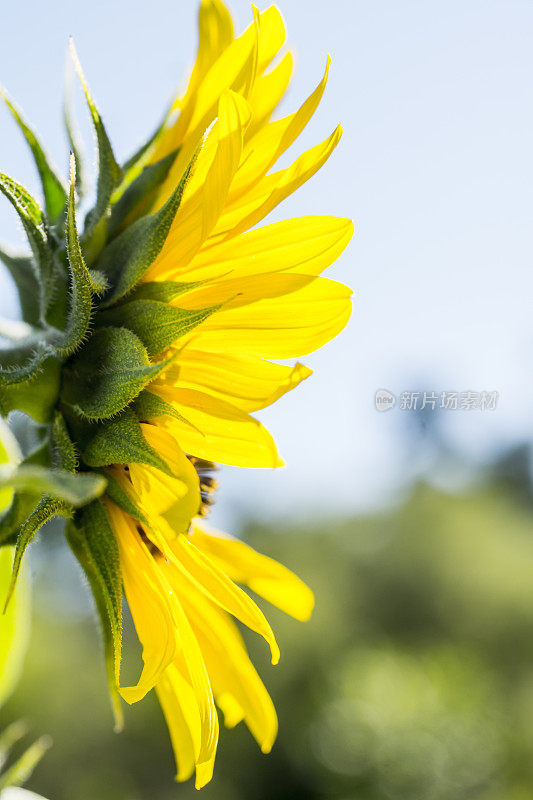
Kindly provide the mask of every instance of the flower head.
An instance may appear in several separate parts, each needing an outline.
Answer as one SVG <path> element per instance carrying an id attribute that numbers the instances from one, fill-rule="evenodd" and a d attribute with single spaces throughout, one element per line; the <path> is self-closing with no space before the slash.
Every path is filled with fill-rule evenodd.
<path id="1" fill-rule="evenodd" d="M 346 247 L 354 228 L 348 219 L 311 216 L 264 224 L 271 211 L 322 167 L 340 141 L 341 127 L 284 168 L 276 165 L 310 120 L 325 90 L 330 61 L 318 85 L 295 112 L 272 119 L 292 75 L 292 55 L 283 51 L 286 30 L 277 7 L 253 12 L 253 22 L 238 37 L 222 0 L 201 0 L 197 58 L 185 92 L 174 99 L 162 125 L 134 157 L 120 167 L 73 48 L 72 52 L 97 136 L 99 163 L 96 199 L 80 230 L 76 205 L 83 189 L 71 122 L 66 114 L 72 145 L 70 185 L 66 188 L 16 107 L 4 96 L 32 150 L 43 183 L 44 209 L 16 182 L 0 174 L 0 189 L 18 213 L 32 249 L 27 257 L 0 253 L 18 285 L 25 326 L 23 338 L 0 354 L 0 412 L 23 411 L 41 425 L 49 464 L 39 469 L 23 462 L 9 478 L 15 496 L 0 523 L 0 543 L 16 543 L 12 586 L 27 544 L 45 521 L 56 514 L 68 517 L 67 539 L 88 576 L 103 623 L 109 679 L 117 723 L 121 724 L 120 697 L 133 704 L 155 688 L 167 720 L 181 781 L 195 773 L 198 788 L 210 780 L 218 738 L 218 705 L 229 728 L 243 720 L 265 753 L 271 749 L 278 728 L 273 704 L 249 658 L 235 619 L 266 640 L 275 664 L 280 652 L 268 620 L 243 586 L 300 620 L 310 617 L 313 593 L 289 570 L 237 540 L 207 528 L 204 518 L 214 497 L 216 464 L 269 468 L 283 465 L 272 436 L 253 415 L 295 387 L 312 372 L 301 363 L 277 363 L 300 358 L 325 344 L 342 330 L 351 314 L 350 289 L 320 275 Z M 120 682 L 122 589 L 127 598 L 143 650 L 143 665 L 136 685 L 124 686 Z"/>

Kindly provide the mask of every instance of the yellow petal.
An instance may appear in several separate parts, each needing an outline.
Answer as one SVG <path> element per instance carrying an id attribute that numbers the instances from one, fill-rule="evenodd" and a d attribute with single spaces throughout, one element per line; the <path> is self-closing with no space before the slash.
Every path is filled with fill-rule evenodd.
<path id="1" fill-rule="evenodd" d="M 270 117 L 288 88 L 294 66 L 294 58 L 291 52 L 287 52 L 276 67 L 256 79 L 248 101 L 253 109 L 253 118 L 246 133 L 246 138 L 250 139 Z"/>
<path id="2" fill-rule="evenodd" d="M 213 65 L 233 40 L 234 34 L 232 18 L 227 8 L 221 0 L 202 0 L 199 12 L 199 41 L 197 55 L 186 92 L 183 98 L 178 98 L 174 101 L 173 110 L 189 107 L 189 116 L 193 109 L 192 99 L 196 90 Z M 151 157 L 152 163 L 156 162 L 171 152 L 177 146 L 175 122 L 162 136 Z"/>
<path id="3" fill-rule="evenodd" d="M 283 45 L 285 40 L 286 34 L 284 22 L 279 9 L 275 6 L 271 6 L 259 15 L 258 24 L 258 58 L 257 69 L 260 74 L 265 70 Z"/>
<path id="4" fill-rule="evenodd" d="M 199 249 L 217 222 L 226 202 L 228 191 L 241 159 L 244 132 L 250 119 L 250 108 L 244 99 L 234 92 L 225 91 L 220 98 L 218 120 L 208 134 L 184 193 L 181 203 L 162 251 L 145 275 L 145 280 L 164 279 L 178 267 L 186 265 Z"/>
<path id="5" fill-rule="evenodd" d="M 152 555 L 133 521 L 113 504 L 108 502 L 110 518 L 118 540 L 125 590 L 137 633 L 143 648 L 142 654 L 144 665 L 139 681 L 135 686 L 120 688 L 121 694 L 128 704 L 138 701 L 159 682 L 171 663 L 176 663 L 189 679 L 198 708 L 201 723 L 199 753 L 198 758 L 202 762 L 210 759 L 218 737 L 218 724 L 211 689 L 199 646 L 178 597 L 172 587 L 172 573 L 162 554 Z"/>
<path id="6" fill-rule="evenodd" d="M 174 275 L 181 280 L 206 280 L 224 276 L 237 277 L 268 272 L 290 271 L 310 275 L 318 275 L 335 261 L 345 248 L 353 235 L 353 224 L 351 220 L 337 217 L 310 217 L 290 219 L 258 228 L 226 241 L 202 249 L 184 270 Z"/>
<path id="7" fill-rule="evenodd" d="M 179 154 L 159 194 L 155 207 L 161 206 L 173 191 L 185 169 L 203 133 L 215 119 L 220 98 L 224 91 L 230 89 L 246 98 L 250 92 L 256 74 L 257 64 L 258 32 L 258 22 L 255 20 L 242 35 L 232 41 L 210 68 L 195 90 L 184 98 L 178 119 L 171 131 L 169 150 L 181 147 Z"/>
<path id="8" fill-rule="evenodd" d="M 162 423 L 180 441 L 182 446 L 190 455 L 228 465 L 261 468 L 272 468 L 282 466 L 283 462 L 277 452 L 275 444 L 270 434 L 259 422 L 238 408 L 206 393 L 191 389 L 179 389 L 153 382 L 150 389 L 176 408 L 179 412 L 192 426 L 170 417 L 164 418 Z"/>
<path id="9" fill-rule="evenodd" d="M 243 155 L 243 163 L 233 181 L 228 202 L 235 202 L 265 175 L 278 159 L 296 139 L 303 130 L 313 115 L 324 93 L 329 72 L 330 58 L 328 57 L 325 71 L 321 81 L 313 92 L 296 112 L 266 125 L 247 143 Z"/>
<path id="10" fill-rule="evenodd" d="M 191 95 L 212 66 L 234 39 L 234 33 L 233 24 L 230 12 L 221 0 L 202 0 L 199 12 L 199 42 L 197 55 L 193 71 L 189 82 L 188 91 Z"/>
<path id="11" fill-rule="evenodd" d="M 263 613 L 251 598 L 226 575 L 212 560 L 196 547 L 182 534 L 168 545 L 176 557 L 168 563 L 169 579 L 175 588 L 185 581 L 190 581 L 214 603 L 222 608 L 252 630 L 262 636 L 269 645 L 273 664 L 278 662 L 280 653 L 273 632 Z"/>
<path id="12" fill-rule="evenodd" d="M 221 238 L 229 238 L 247 230 L 259 222 L 281 202 L 315 174 L 327 160 L 339 142 L 342 134 L 342 129 L 339 125 L 329 138 L 302 154 L 289 168 L 267 175 L 258 182 L 253 189 L 230 205 L 220 219 L 214 234 Z"/>
<path id="13" fill-rule="evenodd" d="M 218 719 L 210 683 L 201 650 L 178 595 L 173 588 L 172 603 L 176 614 L 181 646 L 180 651 L 174 663 L 187 678 L 192 687 L 200 718 L 200 739 L 197 760 L 199 764 L 210 763 L 214 757 L 218 740 Z M 170 586 L 172 584 L 172 570 L 165 562 L 162 568 L 168 574 Z"/>
<path id="14" fill-rule="evenodd" d="M 233 727 L 243 719 L 264 753 L 268 753 L 271 749 L 277 733 L 277 716 L 271 699 L 249 658 L 244 643 L 236 626 L 227 614 L 214 606 L 209 600 L 194 590 L 188 596 L 186 604 L 191 623 L 200 644 L 217 704 L 223 710 L 226 727 Z"/>
<path id="15" fill-rule="evenodd" d="M 106 502 L 106 508 L 118 542 L 125 593 L 134 621 L 138 637 L 142 645 L 143 670 L 136 686 L 120 688 L 120 692 L 126 702 L 131 703 L 138 701 L 154 686 L 170 663 L 175 659 L 180 646 L 178 640 L 177 624 L 169 595 L 170 588 L 157 564 L 139 534 L 133 521 L 111 502 Z"/>
<path id="16" fill-rule="evenodd" d="M 161 677 L 157 685 L 156 690 L 168 727 L 177 767 L 176 780 L 181 781 L 188 780 L 194 772 L 199 757 L 201 722 L 198 708 L 192 688 L 189 682 L 185 679 L 174 665 L 170 665 Z"/>
<path id="17" fill-rule="evenodd" d="M 351 312 L 351 290 L 343 284 L 323 278 L 315 278 L 296 291 L 227 310 L 223 308 L 216 312 L 192 333 L 187 340 L 194 349 L 212 352 L 238 352 L 243 355 L 257 356 L 269 359 L 282 359 L 300 357 L 314 351 L 336 336 L 345 327 Z M 296 278 L 302 276 L 284 276 Z"/>
<path id="18" fill-rule="evenodd" d="M 198 476 L 193 466 L 170 432 L 155 425 L 141 424 L 142 432 L 148 443 L 167 464 L 172 472 L 172 476 L 150 466 L 142 464 L 129 464 L 130 475 L 134 490 L 139 496 L 142 508 L 149 513 L 153 512 L 163 516 L 176 534 L 188 530 L 191 520 L 198 512 L 201 504 Z"/>
<path id="19" fill-rule="evenodd" d="M 157 694 L 168 726 L 177 766 L 176 779 L 181 782 L 189 779 L 196 769 L 196 788 L 200 789 L 210 781 L 212 776 L 218 738 L 218 721 L 215 713 L 216 727 L 216 736 L 207 753 L 202 753 L 202 723 L 195 693 L 191 686 L 190 682 L 179 667 L 174 664 L 169 666 L 156 687 Z"/>
<path id="20" fill-rule="evenodd" d="M 184 347 L 160 380 L 160 384 L 195 389 L 210 394 L 246 412 L 256 411 L 271 404 L 296 386 L 311 374 L 312 370 L 298 363 L 293 367 L 278 364 L 252 357 L 226 353 L 213 353 Z"/>
<path id="21" fill-rule="evenodd" d="M 236 582 L 247 586 L 252 590 L 288 614 L 303 622 L 310 617 L 314 604 L 313 594 L 309 587 L 290 570 L 275 560 L 259 553 L 243 542 L 220 532 L 215 532 L 197 520 L 194 525 L 191 540 L 201 550 L 208 555 Z"/>
<path id="22" fill-rule="evenodd" d="M 246 101 L 235 92 L 225 91 L 220 97 L 218 112 L 218 143 L 217 154 L 212 167 L 206 177 L 203 198 L 206 208 L 204 212 L 202 223 L 202 242 L 206 238 L 217 221 L 225 204 L 230 185 L 239 165 L 242 152 L 244 132 L 250 120 L 251 114 L 250 108 Z"/>
<path id="23" fill-rule="evenodd" d="M 215 313 L 225 312 L 263 300 L 280 298 L 285 295 L 296 293 L 314 282 L 315 277 L 303 274 L 281 273 L 276 272 L 238 277 L 228 276 L 219 280 L 213 280 L 193 289 L 177 298 L 174 304 L 183 309 L 194 310 L 221 306 Z"/>

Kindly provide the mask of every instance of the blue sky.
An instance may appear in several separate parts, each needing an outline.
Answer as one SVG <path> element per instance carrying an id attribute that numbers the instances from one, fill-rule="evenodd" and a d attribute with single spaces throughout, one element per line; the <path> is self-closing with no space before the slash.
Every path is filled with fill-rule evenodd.
<path id="1" fill-rule="evenodd" d="M 304 385 L 261 415 L 275 434 L 288 467 L 271 474 L 225 469 L 217 519 L 227 522 L 241 511 L 294 514 L 360 509 L 387 500 L 415 468 L 404 432 L 410 414 L 397 408 L 383 415 L 373 408 L 374 390 L 497 390 L 500 395 L 497 411 L 447 411 L 445 422 L 449 436 L 467 455 L 482 459 L 508 442 L 530 436 L 533 387 L 531 364 L 533 283 L 531 229 L 533 213 L 532 96 L 531 92 L 533 4 L 525 2 L 478 0 L 437 2 L 334 0 L 282 0 L 279 4 L 288 26 L 288 44 L 297 54 L 297 74 L 283 109 L 290 112 L 319 80 L 328 51 L 333 57 L 331 77 L 322 105 L 297 145 L 296 151 L 322 140 L 341 120 L 346 134 L 326 168 L 274 213 L 271 219 L 308 214 L 334 214 L 354 217 L 357 236 L 329 275 L 355 287 L 354 315 L 346 332 L 319 353 L 305 360 L 316 372 Z M 196 44 L 196 0 L 146 2 L 49 0 L 45 6 L 10 3 L 3 13 L 0 79 L 40 132 L 58 164 L 65 164 L 66 147 L 61 128 L 62 74 L 68 35 L 74 35 L 81 61 L 119 156 L 126 157 L 154 126 L 174 88 L 192 60 Z M 31 161 L 7 113 L 0 109 L 0 169 L 38 191 Z M 0 206 L 0 239 L 16 244 L 23 240 L 6 202 Z M 14 299 L 5 273 L 0 273 L 0 315 L 13 316 Z M 250 4 L 236 0 L 231 5 L 242 28 L 251 18 Z M 90 163 L 95 163 L 90 133 L 86 138 Z"/>

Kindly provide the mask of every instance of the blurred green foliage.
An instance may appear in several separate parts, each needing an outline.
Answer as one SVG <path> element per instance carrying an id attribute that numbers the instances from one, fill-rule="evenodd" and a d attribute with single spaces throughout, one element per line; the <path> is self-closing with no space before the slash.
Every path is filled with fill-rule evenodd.
<path id="1" fill-rule="evenodd" d="M 267 608 L 282 649 L 281 664 L 272 669 L 260 641 L 249 641 L 257 664 L 274 698 L 280 715 L 280 735 L 271 756 L 262 756 L 245 729 L 223 732 L 213 783 L 201 792 L 205 800 L 509 800 L 533 798 L 533 507 L 523 481 L 493 476 L 482 484 L 456 495 L 418 484 L 397 507 L 371 517 L 294 527 L 248 525 L 244 535 L 252 543 L 295 569 L 315 589 L 317 610 L 310 624 L 301 625 Z M 100 643 L 91 618 L 80 599 L 77 572 L 54 532 L 46 531 L 36 549 L 36 622 L 22 686 L 3 711 L 2 725 L 21 716 L 31 721 L 34 731 L 50 733 L 55 743 L 28 785 L 53 800 L 165 800 L 198 797 L 192 786 L 173 784 L 173 760 L 163 719 L 153 698 L 126 710 L 126 731 L 113 735 Z"/>

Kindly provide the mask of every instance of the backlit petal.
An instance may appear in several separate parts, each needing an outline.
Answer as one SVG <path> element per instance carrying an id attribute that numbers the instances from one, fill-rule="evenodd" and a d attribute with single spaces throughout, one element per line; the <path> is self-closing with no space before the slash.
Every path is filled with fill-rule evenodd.
<path id="1" fill-rule="evenodd" d="M 238 352 L 243 355 L 253 355 L 269 359 L 282 359 L 300 357 L 316 350 L 332 339 L 345 327 L 351 312 L 351 290 L 343 284 L 323 278 L 316 278 L 297 291 L 270 299 L 260 300 L 249 305 L 227 310 L 221 309 L 201 325 L 188 338 L 194 348 L 214 352 Z"/>
<path id="2" fill-rule="evenodd" d="M 190 581 L 213 602 L 264 638 L 271 650 L 272 663 L 277 663 L 279 659 L 279 650 L 272 630 L 264 615 L 252 599 L 239 587 L 214 563 L 187 538 L 181 535 L 167 545 L 176 557 L 167 564 L 170 583 L 174 586 L 179 585 L 184 581 Z"/>
<path id="3" fill-rule="evenodd" d="M 311 216 L 286 220 L 249 231 L 235 238 L 203 248 L 183 271 L 176 271 L 176 278 L 183 280 L 203 280 L 224 276 L 231 277 L 244 276 L 266 272 L 290 271 L 311 275 L 318 275 L 329 266 L 343 251 L 353 235 L 353 224 L 351 220 L 337 217 L 315 217 Z"/>
<path id="4" fill-rule="evenodd" d="M 283 118 L 264 125 L 246 145 L 243 155 L 243 163 L 233 181 L 229 198 L 230 203 L 235 202 L 262 178 L 296 139 L 308 123 L 317 108 L 325 90 L 329 71 L 330 61 L 328 56 L 325 72 L 321 81 L 313 92 L 296 112 Z"/>
<path id="5" fill-rule="evenodd" d="M 252 190 L 229 206 L 220 219 L 214 233 L 221 238 L 230 238 L 249 229 L 260 221 L 281 202 L 315 174 L 327 160 L 339 142 L 342 134 L 342 129 L 339 125 L 329 138 L 304 153 L 288 168 L 266 176 L 259 181 Z"/>
<path id="6" fill-rule="evenodd" d="M 141 508 L 162 515 L 176 534 L 188 530 L 191 518 L 199 512 L 200 504 L 199 483 L 197 473 L 178 443 L 178 440 L 167 431 L 153 425 L 142 424 L 141 428 L 148 443 L 170 468 L 172 475 L 167 474 L 159 469 L 143 464 L 130 464 L 130 475 L 133 487 L 140 499 Z"/>
<path id="7" fill-rule="evenodd" d="M 261 423 L 238 408 L 206 393 L 191 389 L 168 386 L 153 383 L 150 389 L 175 407 L 179 412 L 193 427 L 171 417 L 164 418 L 165 427 L 174 434 L 186 451 L 191 455 L 220 463 L 236 466 L 271 468 L 283 465 L 271 436 Z"/>
<path id="8" fill-rule="evenodd" d="M 220 532 L 215 532 L 202 522 L 196 520 L 191 539 L 198 548 L 213 558 L 234 581 L 247 586 L 252 590 L 279 608 L 297 619 L 304 621 L 310 617 L 314 604 L 313 592 L 292 571 L 273 559 L 259 553 L 245 543 Z"/>
<path id="9" fill-rule="evenodd" d="M 215 396 L 247 412 L 255 411 L 270 405 L 310 375 L 312 371 L 300 363 L 291 367 L 252 357 L 226 353 L 211 353 L 204 350 L 196 350 L 191 347 L 185 347 L 180 351 L 179 356 L 165 373 L 160 383 L 174 386 L 195 389 Z"/>
<path id="10" fill-rule="evenodd" d="M 177 266 L 186 265 L 196 253 L 215 226 L 224 207 L 229 189 L 240 162 L 244 132 L 250 119 L 250 108 L 244 99 L 234 92 L 225 91 L 220 98 L 218 120 L 208 134 L 184 193 L 181 203 L 162 251 L 144 277 L 148 280 L 164 278 L 175 270 Z"/>
<path id="11" fill-rule="evenodd" d="M 139 534 L 133 521 L 113 504 L 109 502 L 105 505 L 118 542 L 125 591 L 138 636 L 143 648 L 142 656 L 144 664 L 137 686 L 119 688 L 123 698 L 129 703 L 137 702 L 155 685 L 168 665 L 176 658 L 180 646 L 177 622 L 169 595 L 170 588 L 159 568 Z"/>
<path id="12" fill-rule="evenodd" d="M 249 100 L 251 106 L 253 110 L 253 118 L 245 137 L 249 140 L 270 117 L 277 106 L 280 102 L 288 87 L 294 66 L 294 57 L 291 52 L 287 52 L 280 61 L 273 69 L 256 79 Z"/>
<path id="13" fill-rule="evenodd" d="M 223 710 L 226 727 L 233 727 L 243 719 L 264 753 L 269 752 L 275 739 L 277 731 L 277 716 L 271 699 L 249 658 L 243 640 L 231 618 L 195 591 L 186 606 L 192 625 L 201 647 L 217 704 Z"/>

